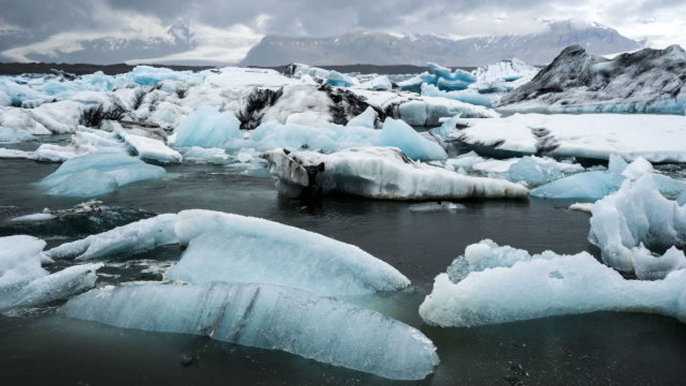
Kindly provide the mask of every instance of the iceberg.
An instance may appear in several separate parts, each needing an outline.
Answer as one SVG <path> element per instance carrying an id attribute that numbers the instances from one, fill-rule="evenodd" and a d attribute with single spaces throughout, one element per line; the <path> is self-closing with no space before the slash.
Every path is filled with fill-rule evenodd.
<path id="1" fill-rule="evenodd" d="M 118 227 L 103 233 L 91 235 L 86 238 L 63 244 L 44 252 L 45 256 L 51 259 L 65 259 L 86 260 L 101 259 L 111 257 L 124 257 L 148 251 L 160 246 L 179 243 L 174 229 L 176 222 L 176 214 L 164 214 L 151 218 L 142 220 Z"/>
<path id="2" fill-rule="evenodd" d="M 447 159 L 447 153 L 437 141 L 428 139 L 416 132 L 413 128 L 402 121 L 388 118 L 384 122 L 381 134 L 375 144 L 377 146 L 395 147 L 400 149 L 410 158 L 414 160 L 421 160 L 423 161 Z"/>
<path id="3" fill-rule="evenodd" d="M 328 155 L 309 151 L 293 152 L 277 149 L 263 153 L 262 157 L 269 162 L 270 172 L 279 179 L 279 188 L 282 193 L 296 196 L 335 193 L 347 194 L 379 199 L 412 200 L 453 200 L 476 197 L 481 198 L 527 198 L 528 190 L 520 185 L 503 180 L 467 176 L 410 160 L 403 152 L 396 148 L 372 147 L 360 147 L 342 150 Z"/>
<path id="4" fill-rule="evenodd" d="M 601 248 L 603 261 L 607 264 L 621 271 L 634 272 L 639 279 L 662 279 L 672 271 L 686 268 L 686 257 L 683 252 L 675 248 L 686 248 L 686 206 L 680 206 L 677 202 L 664 198 L 658 189 L 651 174 L 647 174 L 637 180 L 625 180 L 619 191 L 596 202 L 592 208 L 591 229 L 589 235 L 589 241 Z M 653 254 L 650 250 L 668 250 L 662 255 Z"/>
<path id="5" fill-rule="evenodd" d="M 299 290 L 264 284 L 233 284 L 216 283 L 205 285 L 146 285 L 102 288 L 91 291 L 70 300 L 62 309 L 70 317 L 125 328 L 158 332 L 192 334 L 246 346 L 284 351 L 321 362 L 374 374 L 386 378 L 402 380 L 417 380 L 425 378 L 439 362 L 434 344 L 418 330 L 381 314 L 331 298 L 321 297 Z"/>
<path id="6" fill-rule="evenodd" d="M 580 173 L 554 181 L 531 191 L 531 196 L 559 199 L 573 198 L 593 201 L 598 200 L 618 190 L 626 179 L 633 180 L 639 178 L 643 175 L 652 175 L 661 193 L 668 196 L 675 196 L 686 189 L 686 182 L 673 179 L 664 175 L 654 174 L 652 165 L 643 158 L 639 158 L 628 165 L 618 156 L 610 160 L 608 171 L 595 171 Z"/>
<path id="7" fill-rule="evenodd" d="M 543 155 L 608 160 L 611 154 L 616 154 L 631 162 L 641 156 L 652 163 L 686 163 L 686 148 L 681 144 L 686 143 L 686 120 L 679 116 L 656 115 L 591 114 L 577 115 L 550 114 L 515 114 L 504 118 L 477 120 L 469 120 L 470 126 L 454 133 L 451 137 L 471 146 L 479 152 L 489 150 L 514 153 L 520 155 Z"/>
<path id="8" fill-rule="evenodd" d="M 41 267 L 41 261 L 50 261 L 40 254 L 47 243 L 32 236 L 18 235 L 16 236 L 0 237 L 0 310 L 18 307 L 24 307 L 47 303 L 51 301 L 65 298 L 94 286 L 96 279 L 95 271 L 100 268 L 102 264 L 90 264 L 73 266 L 51 274 Z"/>
<path id="9" fill-rule="evenodd" d="M 222 148 L 229 140 L 242 136 L 240 133 L 240 121 L 230 112 L 221 112 L 209 107 L 199 109 L 182 119 L 176 131 L 176 139 L 174 145 L 178 147 L 189 147 L 198 146 L 208 148 Z"/>
<path id="10" fill-rule="evenodd" d="M 479 93 L 478 90 L 472 90 L 452 91 L 448 92 L 440 90 L 438 87 L 424 83 L 421 87 L 421 95 L 429 97 L 440 97 L 459 101 L 476 105 L 479 105 L 491 108 L 497 105 L 497 98 Z"/>
<path id="11" fill-rule="evenodd" d="M 346 127 L 362 127 L 371 129 L 375 129 L 378 116 L 377 112 L 372 107 L 368 107 L 363 113 L 351 119 L 346 125 Z"/>
<path id="12" fill-rule="evenodd" d="M 411 282 L 393 267 L 354 246 L 314 233 L 262 219 L 202 210 L 181 211 L 177 216 L 175 230 L 181 245 L 188 245 L 179 262 L 168 270 L 166 278 L 194 283 L 226 282 L 231 283 L 263 283 L 281 285 L 305 290 L 321 295 L 334 296 L 357 296 L 382 291 L 394 291 L 408 286 Z"/>
<path id="13" fill-rule="evenodd" d="M 163 168 L 147 164 L 137 158 L 117 152 L 100 151 L 72 158 L 67 160 L 53 173 L 41 180 L 38 185 L 44 188 L 48 194 L 53 195 L 79 197 L 88 197 L 101 195 L 113 192 L 120 187 L 134 182 L 164 178 L 166 173 Z"/>
<path id="14" fill-rule="evenodd" d="M 141 135 L 131 133 L 123 128 L 117 123 L 113 123 L 115 126 L 115 133 L 125 141 L 130 147 L 134 149 L 138 157 L 146 161 L 162 164 L 169 164 L 178 163 L 183 161 L 183 156 L 178 152 L 170 148 L 163 142 L 159 140 Z"/>
<path id="15" fill-rule="evenodd" d="M 486 258 L 463 278 L 455 284 L 448 273 L 439 274 L 436 278 L 432 292 L 425 299 L 419 309 L 420 316 L 427 323 L 444 327 L 469 327 L 526 320 L 557 315 L 579 314 L 600 311 L 620 311 L 654 313 L 674 317 L 686 324 L 686 270 L 675 271 L 664 279 L 655 281 L 626 280 L 616 271 L 604 265 L 586 252 L 568 256 L 546 252 L 544 256 L 531 256 L 528 252 L 509 248 L 492 251 L 487 250 L 494 247 L 487 243 L 480 250 L 486 250 Z"/>

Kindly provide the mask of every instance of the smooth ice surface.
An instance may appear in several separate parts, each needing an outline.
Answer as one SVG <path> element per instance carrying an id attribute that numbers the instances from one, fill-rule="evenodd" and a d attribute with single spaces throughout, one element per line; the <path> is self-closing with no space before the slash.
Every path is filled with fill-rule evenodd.
<path id="1" fill-rule="evenodd" d="M 136 134 L 130 133 L 117 124 L 117 128 L 116 132 L 128 145 L 132 147 L 141 159 L 162 164 L 169 164 L 178 163 L 183 161 L 183 156 L 178 152 L 168 147 L 165 143 L 160 140 Z"/>
<path id="2" fill-rule="evenodd" d="M 182 119 L 176 131 L 176 139 L 175 146 L 180 147 L 187 147 L 198 146 L 208 148 L 223 148 L 228 141 L 239 136 L 240 121 L 230 112 L 220 112 L 211 108 L 202 108 Z"/>
<path id="3" fill-rule="evenodd" d="M 413 128 L 402 121 L 387 118 L 384 122 L 380 136 L 374 145 L 400 148 L 409 158 L 416 160 L 438 160 L 447 158 L 447 153 L 437 141 L 430 140 L 417 133 Z"/>
<path id="4" fill-rule="evenodd" d="M 470 127 L 452 134 L 454 138 L 471 145 L 490 147 L 496 150 L 509 151 L 525 154 L 536 154 L 540 152 L 563 157 L 572 156 L 607 160 L 611 154 L 617 154 L 628 160 L 635 160 L 640 156 L 653 163 L 664 162 L 686 163 L 686 121 L 683 117 L 658 115 L 583 114 L 585 115 L 543 114 L 516 114 L 504 118 L 480 120 L 470 120 Z"/>
<path id="5" fill-rule="evenodd" d="M 505 248 L 497 252 L 495 262 L 486 260 L 492 268 L 471 271 L 461 281 L 454 283 L 446 272 L 437 276 L 431 294 L 426 297 L 419 310 L 422 319 L 429 324 L 445 327 L 468 327 L 509 322 L 560 315 L 588 313 L 598 311 L 621 311 L 655 313 L 674 317 L 686 323 L 686 270 L 676 271 L 662 280 L 654 281 L 626 280 L 616 271 L 604 265 L 585 251 L 576 255 L 557 255 L 552 252 L 532 256 L 526 251 Z M 487 243 L 481 243 L 488 248 L 493 248 Z"/>
<path id="6" fill-rule="evenodd" d="M 175 228 L 179 241 L 188 246 L 179 262 L 168 270 L 166 278 L 196 283 L 222 282 L 235 283 L 266 283 L 298 288 L 322 295 L 342 295 L 353 296 L 373 293 L 377 291 L 392 291 L 406 287 L 410 284 L 409 280 L 394 268 L 357 247 L 308 231 L 262 219 L 203 210 L 181 211 L 177 216 Z"/>
<path id="7" fill-rule="evenodd" d="M 520 185 L 503 180 L 478 177 L 470 177 L 408 159 L 399 149 L 378 147 L 360 147 L 343 150 L 327 155 L 314 152 L 292 152 L 288 155 L 281 149 L 266 152 L 262 155 L 270 164 L 270 172 L 279 179 L 282 192 L 299 195 L 308 190 L 315 194 L 341 193 L 379 199 L 414 200 L 446 200 L 476 197 L 481 198 L 524 198 L 528 196 L 528 190 Z M 306 167 L 315 172 L 315 176 L 310 176 Z M 321 168 L 317 173 L 316 168 Z"/>
<path id="8" fill-rule="evenodd" d="M 366 372 L 393 379 L 416 380 L 425 378 L 439 362 L 434 344 L 418 330 L 376 312 L 330 298 L 320 297 L 304 291 L 271 285 L 214 283 L 206 285 L 156 285 L 108 287 L 91 291 L 70 300 L 62 309 L 70 317 L 98 322 L 119 327 L 159 332 L 193 334 L 247 346 L 285 351 L 321 362 Z"/>
<path id="9" fill-rule="evenodd" d="M 40 254 L 47 243 L 32 236 L 18 235 L 16 236 L 0 237 L 0 310 L 36 305 L 67 297 L 92 287 L 96 280 L 95 271 L 100 268 L 101 264 L 92 264 L 72 266 L 61 271 L 51 274 L 41 267 L 41 261 L 45 259 Z"/>
<path id="10" fill-rule="evenodd" d="M 91 197 L 110 193 L 127 184 L 140 181 L 165 178 L 166 173 L 163 168 L 147 164 L 137 158 L 117 152 L 100 151 L 69 159 L 62 164 L 56 171 L 43 179 L 37 184 L 45 189 L 48 194 L 53 195 L 81 197 Z"/>
<path id="11" fill-rule="evenodd" d="M 686 258 L 683 251 L 676 249 L 686 247 L 686 206 L 680 206 L 677 202 L 664 198 L 657 188 L 651 174 L 647 174 L 637 180 L 626 180 L 619 191 L 595 203 L 592 209 L 591 228 L 589 236 L 590 241 L 601 248 L 603 261 L 616 269 L 629 272 L 634 271 L 639 279 L 661 279 L 674 270 L 686 268 Z M 663 250 L 670 248 L 664 255 L 650 253 L 652 250 Z"/>
<path id="12" fill-rule="evenodd" d="M 91 235 L 83 239 L 63 244 L 44 253 L 49 257 L 55 259 L 73 258 L 79 260 L 85 260 L 122 257 L 147 251 L 163 245 L 179 243 L 174 229 L 176 214 L 164 214 L 151 218 L 142 220 L 118 227 L 103 233 Z"/>

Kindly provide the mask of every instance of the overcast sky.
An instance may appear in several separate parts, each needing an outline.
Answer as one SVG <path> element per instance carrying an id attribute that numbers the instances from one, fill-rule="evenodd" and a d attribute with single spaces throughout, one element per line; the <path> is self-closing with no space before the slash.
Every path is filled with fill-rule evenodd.
<path id="1" fill-rule="evenodd" d="M 194 34 L 202 43 L 195 55 L 214 55 L 223 60 L 237 61 L 266 34 L 301 36 L 329 36 L 356 30 L 388 31 L 401 34 L 428 33 L 456 37 L 532 33 L 542 28 L 542 20 L 574 20 L 580 22 L 593 22 L 608 26 L 631 38 L 647 40 L 651 46 L 660 47 L 675 43 L 686 47 L 686 0 L 621 1 L 617 0 L 467 0 L 463 1 L 447 0 L 433 1 L 409 0 L 195 0 L 0 0 L 0 40 L 0 48 L 5 56 L 18 59 L 35 52 L 46 54 L 58 49 L 65 51 L 79 49 L 79 41 L 107 37 L 141 37 L 163 36 L 169 26 L 181 19 L 190 24 Z M 23 38 L 14 40 L 4 37 L 9 34 Z"/>

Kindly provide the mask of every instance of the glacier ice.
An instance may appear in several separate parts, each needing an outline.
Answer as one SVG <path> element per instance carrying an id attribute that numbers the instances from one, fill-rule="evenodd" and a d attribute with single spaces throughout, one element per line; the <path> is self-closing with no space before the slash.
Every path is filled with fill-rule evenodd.
<path id="1" fill-rule="evenodd" d="M 626 179 L 632 180 L 639 178 L 643 175 L 652 175 L 661 193 L 668 196 L 675 196 L 686 189 L 686 182 L 674 179 L 663 175 L 653 174 L 652 165 L 643 158 L 639 158 L 627 165 L 621 157 L 611 157 L 608 171 L 592 171 L 577 174 L 554 181 L 531 191 L 531 195 L 536 197 L 557 198 L 573 198 L 591 200 L 598 200 L 618 190 Z"/>
<path id="2" fill-rule="evenodd" d="M 304 291 L 265 284 L 233 284 L 216 283 L 204 285 L 145 285 L 101 288 L 85 293 L 70 300 L 62 309 L 68 317 L 91 321 L 118 327 L 159 332 L 191 334 L 246 346 L 284 351 L 322 362 L 370 373 L 387 378 L 403 380 L 417 380 L 425 378 L 439 362 L 434 344 L 418 330 L 374 311 L 348 304 L 339 300 L 318 296 Z"/>
<path id="3" fill-rule="evenodd" d="M 532 256 L 528 252 L 509 248 L 496 248 L 488 243 L 476 247 L 487 257 L 455 284 L 448 273 L 439 274 L 436 278 L 432 292 L 426 297 L 419 310 L 420 315 L 425 322 L 444 327 L 468 327 L 533 319 L 557 315 L 578 314 L 600 311 L 621 311 L 655 313 L 674 317 L 686 323 L 686 270 L 675 271 L 664 279 L 655 281 L 626 280 L 616 271 L 604 265 L 585 251 L 576 255 L 557 255 L 552 252 Z"/>
<path id="4" fill-rule="evenodd" d="M 231 112 L 219 112 L 212 108 L 200 108 L 183 119 L 182 119 L 176 131 L 176 139 L 174 145 L 178 147 L 187 147 L 198 146 L 208 148 L 222 148 L 229 140 L 242 136 L 240 133 L 240 122 Z"/>
<path id="5" fill-rule="evenodd" d="M 41 265 L 41 261 L 50 261 L 40 254 L 47 243 L 32 236 L 18 235 L 15 236 L 0 237 L 0 310 L 37 305 L 64 298 L 93 287 L 96 280 L 95 270 L 101 268 L 102 264 L 91 264 L 72 266 L 50 275 Z"/>
<path id="6" fill-rule="evenodd" d="M 378 115 L 376 111 L 372 107 L 368 107 L 363 113 L 355 117 L 347 122 L 346 127 L 362 127 L 371 129 L 375 129 L 377 118 L 378 120 Z"/>
<path id="7" fill-rule="evenodd" d="M 334 193 L 341 193 L 379 199 L 414 200 L 442 200 L 461 199 L 473 197 L 486 198 L 527 198 L 528 190 L 520 185 L 503 180 L 466 176 L 411 160 L 397 148 L 371 147 L 360 147 L 342 150 L 328 155 L 309 151 L 291 152 L 279 149 L 266 152 L 261 156 L 269 162 L 270 172 L 279 179 L 279 189 L 284 193 L 291 195 L 304 195 Z"/>
<path id="8" fill-rule="evenodd" d="M 562 157 L 580 157 L 594 159 L 608 160 L 612 153 L 631 161 L 641 157 L 653 163 L 686 163 L 686 148 L 681 144 L 686 143 L 686 122 L 683 117 L 659 115 L 585 114 L 580 115 L 550 114 L 515 114 L 504 118 L 479 120 L 468 120 L 470 126 L 454 133 L 452 137 L 471 146 L 529 155 L 542 153 Z"/>
<path id="9" fill-rule="evenodd" d="M 353 296 L 368 294 L 380 291 L 391 291 L 403 288 L 410 284 L 408 279 L 391 266 L 354 246 L 334 240 L 319 234 L 261 219 L 204 210 L 181 211 L 177 216 L 175 230 L 181 244 L 188 246 L 179 262 L 168 270 L 166 278 L 194 283 L 225 282 L 232 283 L 246 283 L 255 282 L 281 285 L 306 290 L 320 295 Z"/>
<path id="10" fill-rule="evenodd" d="M 497 98 L 495 98 L 491 95 L 485 95 L 480 93 L 476 90 L 468 89 L 470 90 L 453 91 L 445 92 L 447 91 L 442 91 L 436 86 L 426 84 L 421 85 L 421 95 L 429 97 L 439 97 L 456 100 L 467 103 L 489 107 L 494 107 L 497 103 Z"/>
<path id="11" fill-rule="evenodd" d="M 651 174 L 646 174 L 635 181 L 627 179 L 618 191 L 596 202 L 592 209 L 591 228 L 588 240 L 601 248 L 603 261 L 616 269 L 623 271 L 634 272 L 639 279 L 661 279 L 674 270 L 686 268 L 686 257 L 683 251 L 676 249 L 686 247 L 686 207 L 663 197 L 656 185 Z M 651 250 L 667 250 L 662 256 L 652 253 Z"/>
<path id="12" fill-rule="evenodd" d="M 97 196 L 110 193 L 127 184 L 140 181 L 165 178 L 166 173 L 163 168 L 147 164 L 137 158 L 117 152 L 100 151 L 72 158 L 67 160 L 53 173 L 41 180 L 38 185 L 45 189 L 48 194 L 64 196 L 83 197 Z"/>
<path id="13" fill-rule="evenodd" d="M 87 260 L 126 256 L 147 251 L 165 245 L 179 243 L 175 232 L 176 214 L 164 214 L 151 218 L 142 220 L 118 227 L 103 233 L 91 235 L 86 238 L 63 244 L 44 252 L 45 256 L 54 259 L 66 259 Z"/>
<path id="14" fill-rule="evenodd" d="M 381 133 L 375 144 L 377 146 L 396 147 L 400 149 L 410 158 L 416 160 L 438 160 L 447 158 L 447 153 L 438 142 L 426 138 L 421 135 L 403 121 L 388 118 L 384 121 Z"/>

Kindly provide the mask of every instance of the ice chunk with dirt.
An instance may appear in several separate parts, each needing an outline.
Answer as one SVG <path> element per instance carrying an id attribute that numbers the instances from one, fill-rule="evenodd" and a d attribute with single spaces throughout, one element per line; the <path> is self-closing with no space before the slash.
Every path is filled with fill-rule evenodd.
<path id="1" fill-rule="evenodd" d="M 38 183 L 48 194 L 53 195 L 79 197 L 93 197 L 113 192 L 125 185 L 135 182 L 165 178 L 166 173 L 163 168 L 147 164 L 139 159 L 117 152 L 100 151 L 72 158 L 67 160 L 53 173 L 43 179 Z"/>
<path id="2" fill-rule="evenodd" d="M 681 206 L 676 202 L 665 198 L 659 191 L 651 174 L 647 174 L 635 181 L 626 180 L 619 191 L 595 203 L 592 209 L 591 228 L 588 240 L 601 248 L 603 261 L 618 270 L 630 272 L 634 272 L 639 279 L 661 279 L 674 270 L 686 268 L 686 257 L 683 250 L 686 246 L 686 206 Z"/>
<path id="3" fill-rule="evenodd" d="M 123 129 L 118 123 L 115 124 L 115 132 L 130 146 L 134 149 L 139 158 L 156 163 L 163 164 L 170 164 L 182 162 L 183 156 L 178 152 L 170 148 L 161 140 L 141 135 L 131 133 L 127 130 Z"/>
<path id="4" fill-rule="evenodd" d="M 504 118 L 481 120 L 469 120 L 470 126 L 453 134 L 453 138 L 477 149 L 515 153 L 522 155 L 543 154 L 562 157 L 580 157 L 592 159 L 608 160 L 611 154 L 616 154 L 630 161 L 642 157 L 653 163 L 686 162 L 686 148 L 681 144 L 686 143 L 686 121 L 683 117 L 659 115 L 587 114 L 576 115 L 554 114 L 515 114 Z"/>
<path id="5" fill-rule="evenodd" d="M 298 288 L 322 295 L 355 296 L 373 293 L 379 291 L 391 291 L 403 288 L 410 284 L 409 280 L 394 268 L 357 247 L 328 238 L 319 234 L 261 219 L 204 210 L 181 211 L 177 216 L 175 230 L 181 244 L 188 245 L 180 261 L 167 271 L 167 278 L 196 283 L 223 282 L 236 283 L 266 283 Z"/>
<path id="6" fill-rule="evenodd" d="M 17 236 L 0 237 L 0 310 L 41 304 L 56 300 L 65 298 L 89 288 L 92 288 L 96 280 L 95 271 L 100 268 L 101 264 L 90 264 L 73 266 L 52 274 L 41 267 L 42 260 L 50 261 L 40 254 L 47 243 L 32 236 L 20 235 Z"/>
<path id="7" fill-rule="evenodd" d="M 379 199 L 412 200 L 450 200 L 476 197 L 483 198 L 527 198 L 528 190 L 520 185 L 504 180 L 465 176 L 440 168 L 413 161 L 397 148 L 371 147 L 358 147 L 339 151 L 328 155 L 309 151 L 291 152 L 281 149 L 265 152 L 262 156 L 270 163 L 270 172 L 279 179 L 279 188 L 285 195 L 304 196 L 332 193 L 347 194 Z"/>
<path id="8" fill-rule="evenodd" d="M 284 351 L 321 362 L 365 372 L 388 378 L 402 380 L 417 380 L 425 378 L 439 362 L 434 344 L 418 330 L 379 313 L 334 299 L 319 296 L 300 290 L 264 284 L 233 284 L 215 283 L 203 285 L 153 285 L 109 287 L 94 290 L 70 300 L 63 308 L 67 316 L 124 328 L 158 332 L 191 334 L 252 347 Z"/>
<path id="9" fill-rule="evenodd" d="M 527 252 L 514 249 L 501 249 L 498 254 L 494 268 L 470 271 L 466 276 L 456 283 L 452 281 L 448 273 L 437 275 L 431 294 L 426 297 L 419 310 L 422 319 L 429 324 L 445 327 L 467 327 L 510 322 L 560 315 L 579 314 L 600 311 L 618 311 L 655 313 L 674 317 L 686 323 L 686 270 L 675 271 L 662 280 L 654 281 L 626 280 L 616 271 L 604 265 L 586 252 L 568 256 L 546 251 L 546 255 L 531 255 Z"/>
<path id="10" fill-rule="evenodd" d="M 409 158 L 416 160 L 439 160 L 447 158 L 447 153 L 439 143 L 435 140 L 428 139 L 417 132 L 403 121 L 387 118 L 384 122 L 380 136 L 374 145 L 400 148 Z"/>
<path id="11" fill-rule="evenodd" d="M 66 243 L 45 252 L 46 256 L 52 259 L 67 259 L 86 260 L 127 257 L 131 255 L 148 251 L 160 246 L 179 243 L 174 229 L 175 225 L 176 215 L 172 214 L 164 214 L 155 217 L 138 221 L 122 226 L 72 242 Z"/>

